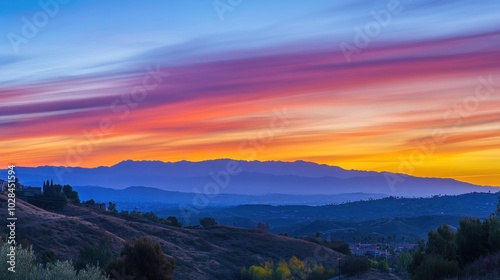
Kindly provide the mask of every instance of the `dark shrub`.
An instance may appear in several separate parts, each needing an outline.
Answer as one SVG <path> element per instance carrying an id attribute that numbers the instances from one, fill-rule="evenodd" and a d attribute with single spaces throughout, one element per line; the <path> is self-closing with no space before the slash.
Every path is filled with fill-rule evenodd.
<path id="1" fill-rule="evenodd" d="M 126 243 L 120 257 L 109 264 L 106 270 L 112 277 L 118 278 L 122 275 L 125 275 L 134 279 L 144 279 L 167 280 L 173 279 L 172 276 L 175 266 L 175 262 L 173 258 L 168 258 L 163 252 L 159 243 L 155 243 L 150 239 L 146 237 L 138 238 L 134 243 Z"/>
<path id="2" fill-rule="evenodd" d="M 451 260 L 446 260 L 440 256 L 431 255 L 426 257 L 420 265 L 415 269 L 415 273 L 412 278 L 416 280 L 439 279 L 443 279 L 455 277 L 459 274 L 460 270 L 459 266 L 457 261 Z"/>
<path id="3" fill-rule="evenodd" d="M 367 258 L 358 256 L 348 256 L 342 260 L 341 261 L 341 272 L 342 274 L 351 275 L 349 276 L 355 275 L 362 274 L 366 272 L 370 269 L 371 265 L 370 261 Z"/>
<path id="4" fill-rule="evenodd" d="M 105 240 L 100 242 L 98 246 L 94 246 L 86 245 L 80 250 L 79 255 L 74 264 L 75 269 L 79 270 L 83 269 L 90 264 L 94 266 L 97 266 L 101 268 L 105 267 L 113 258 L 113 254 L 111 250 L 109 240 Z"/>
<path id="5" fill-rule="evenodd" d="M 205 217 L 199 220 L 201 226 L 202 225 L 203 227 L 207 227 L 217 225 L 217 223 L 215 219 L 211 217 Z"/>
<path id="6" fill-rule="evenodd" d="M 482 277 L 489 279 L 486 277 L 490 276 L 490 279 L 500 279 L 499 277 L 496 278 L 492 276 L 500 276 L 500 253 L 485 257 L 479 259 L 466 266 L 463 270 L 463 275 L 465 278 Z"/>
<path id="7" fill-rule="evenodd" d="M 173 216 L 169 216 L 166 220 L 167 224 L 169 224 L 173 226 L 181 228 L 182 227 L 182 223 L 176 218 L 178 217 Z"/>

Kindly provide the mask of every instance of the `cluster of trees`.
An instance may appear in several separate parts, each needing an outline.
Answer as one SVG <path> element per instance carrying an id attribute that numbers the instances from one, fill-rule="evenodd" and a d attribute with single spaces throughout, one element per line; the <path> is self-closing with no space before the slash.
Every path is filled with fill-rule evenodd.
<path id="1" fill-rule="evenodd" d="M 112 202 L 108 202 L 108 213 L 115 215 L 124 219 L 131 220 L 144 220 L 156 223 L 159 223 L 173 226 L 181 228 L 182 224 L 178 219 L 178 218 L 174 216 L 170 216 L 165 219 L 158 217 L 153 211 L 147 212 L 142 212 L 135 210 L 131 211 L 123 210 L 119 212 L 117 211 L 116 204 Z"/>
<path id="2" fill-rule="evenodd" d="M 316 280 L 324 280 L 332 278 L 335 274 L 334 268 L 326 267 L 321 264 L 312 264 L 303 261 L 294 256 L 287 262 L 283 260 L 276 264 L 273 262 L 268 261 L 260 265 L 254 265 L 248 268 L 243 268 L 240 273 L 240 280 L 272 280 L 276 279 L 283 280 L 295 279 Z"/>
<path id="3" fill-rule="evenodd" d="M 440 226 L 437 230 L 429 231 L 427 243 L 421 241 L 416 251 L 413 255 L 413 262 L 408 266 L 408 271 L 413 279 L 442 279 L 459 276 L 468 265 L 481 258 L 500 252 L 500 223 L 498 217 L 491 216 L 483 221 L 477 218 L 468 218 L 462 219 L 459 223 L 459 227 L 456 232 L 451 227 L 447 225 Z"/>
<path id="4" fill-rule="evenodd" d="M 113 259 L 114 255 L 111 249 L 110 240 L 106 238 L 105 240 L 101 240 L 97 246 L 92 246 L 88 244 L 84 245 L 80 251 L 77 259 L 75 260 L 74 265 L 77 270 L 82 269 L 89 265 L 95 266 L 104 269 L 106 265 L 110 263 Z"/>
<path id="5" fill-rule="evenodd" d="M 43 182 L 42 195 L 35 195 L 33 200 L 33 204 L 39 207 L 46 209 L 51 209 L 55 210 L 62 209 L 66 205 L 68 200 L 75 204 L 79 204 L 80 202 L 79 196 L 77 192 L 73 190 L 73 189 L 70 185 L 66 185 L 54 184 L 52 180 L 48 180 Z"/>
<path id="6" fill-rule="evenodd" d="M 178 218 L 174 216 L 170 216 L 165 219 L 158 217 L 153 211 L 147 212 L 142 212 L 135 210 L 131 211 L 123 210 L 120 212 L 117 211 L 116 203 L 110 202 L 108 204 L 108 213 L 129 220 L 146 220 L 152 222 L 158 223 L 165 224 L 181 228 L 182 224 L 178 219 Z M 208 227 L 217 225 L 217 221 L 212 217 L 204 217 L 199 220 L 199 222 L 202 227 Z M 90 204 L 95 204 L 94 200 L 90 200 L 83 203 Z"/>
<path id="7" fill-rule="evenodd" d="M 199 224 L 204 227 L 208 227 L 217 225 L 217 224 L 216 220 L 212 217 L 205 217 L 201 219 L 200 218 Z"/>
<path id="8" fill-rule="evenodd" d="M 15 274 L 9 271 L 8 254 L 11 246 L 6 243 L 0 243 L 0 279 L 18 279 L 47 280 L 45 279 L 64 280 L 70 279 L 81 280 L 137 279 L 173 280 L 172 275 L 175 268 L 175 260 L 163 253 L 161 245 L 146 237 L 143 237 L 126 243 L 120 255 L 116 256 L 111 252 L 109 240 L 101 241 L 97 247 L 88 245 L 82 248 L 76 261 L 59 261 L 52 251 L 46 251 L 37 258 L 32 250 L 20 245 L 16 247 L 16 261 Z"/>
<path id="9" fill-rule="evenodd" d="M 10 245 L 6 243 L 2 243 L 0 246 L 0 279 L 21 279 L 44 280 L 48 279 L 59 280 L 75 279 L 76 280 L 108 280 L 109 278 L 105 276 L 103 272 L 96 266 L 87 266 L 79 270 L 75 269 L 70 261 L 60 261 L 56 260 L 46 264 L 38 263 L 34 253 L 31 249 L 27 249 L 21 246 L 16 246 L 16 260 L 15 273 L 8 271 L 9 264 L 7 255 L 10 250 Z"/>
<path id="10" fill-rule="evenodd" d="M 377 269 L 381 272 L 389 272 L 390 270 L 390 268 L 386 259 L 382 259 L 378 260 L 371 260 L 371 266 L 372 268 Z"/>

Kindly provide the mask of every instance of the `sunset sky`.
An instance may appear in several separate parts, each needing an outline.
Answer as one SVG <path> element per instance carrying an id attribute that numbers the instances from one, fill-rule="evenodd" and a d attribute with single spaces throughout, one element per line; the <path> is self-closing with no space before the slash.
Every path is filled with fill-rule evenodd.
<path id="1" fill-rule="evenodd" d="M 1 1 L 0 6 L 0 34 L 0 161 L 5 167 L 12 163 L 21 166 L 57 165 L 90 167 L 115 164 L 123 160 L 197 161 L 220 158 L 251 160 L 304 160 L 352 169 L 398 172 L 427 177 L 449 177 L 476 184 L 500 186 L 500 0 L 419 1 L 243 0 L 235 7 L 228 5 L 239 1 L 152 1 L 96 1 L 68 0 L 59 2 L 42 0 L 46 7 L 35 1 Z"/>

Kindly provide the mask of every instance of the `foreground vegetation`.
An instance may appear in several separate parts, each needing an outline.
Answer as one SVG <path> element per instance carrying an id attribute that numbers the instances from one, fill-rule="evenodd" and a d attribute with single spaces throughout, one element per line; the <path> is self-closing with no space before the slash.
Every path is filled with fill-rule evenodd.
<path id="1" fill-rule="evenodd" d="M 490 279 L 500 276 L 500 198 L 494 214 L 485 220 L 481 220 L 477 218 L 466 218 L 461 220 L 456 231 L 447 225 L 440 226 L 437 230 L 430 231 L 426 242 L 421 241 L 416 251 L 413 255 L 413 259 L 407 270 L 413 279 L 444 279 L 456 277 L 494 277 Z"/>
<path id="2" fill-rule="evenodd" d="M 109 279 L 97 266 L 88 266 L 77 271 L 74 267 L 71 261 L 56 261 L 52 263 L 44 264 L 37 262 L 35 255 L 31 248 L 24 248 L 21 246 L 17 246 L 15 252 L 16 256 L 15 273 L 8 271 L 9 266 L 7 255 L 10 250 L 10 245 L 2 242 L 0 246 L 0 279 L 17 279 L 44 280 L 66 280 L 70 279 L 83 280 L 105 280 Z"/>
<path id="3" fill-rule="evenodd" d="M 248 268 L 244 268 L 241 270 L 240 277 L 241 280 L 270 280 L 277 279 L 281 280 L 296 279 L 319 280 L 331 279 L 335 274 L 334 268 L 326 267 L 321 264 L 316 264 L 314 265 L 303 261 L 294 256 L 287 262 L 283 260 L 277 263 L 268 261 L 263 263 L 260 265 L 254 265 Z"/>
<path id="4" fill-rule="evenodd" d="M 121 279 L 144 279 L 173 280 L 172 275 L 175 268 L 175 263 L 174 259 L 165 255 L 162 250 L 160 244 L 153 242 L 150 238 L 143 237 L 131 242 L 127 242 L 119 256 L 114 256 L 107 247 L 106 242 L 102 242 L 98 249 L 88 246 L 81 250 L 80 255 L 75 262 L 69 261 L 61 261 L 54 258 L 47 258 L 47 253 L 40 254 L 37 258 L 31 247 L 25 248 L 21 246 L 17 246 L 15 250 L 15 271 L 9 271 L 8 254 L 10 251 L 10 245 L 2 241 L 0 248 L 0 279 L 60 280 L 98 280 Z"/>

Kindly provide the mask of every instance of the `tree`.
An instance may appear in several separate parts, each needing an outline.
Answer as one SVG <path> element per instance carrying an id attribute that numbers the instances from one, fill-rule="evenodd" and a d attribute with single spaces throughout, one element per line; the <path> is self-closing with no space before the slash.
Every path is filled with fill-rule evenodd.
<path id="1" fill-rule="evenodd" d="M 57 193 L 55 187 L 47 180 L 48 181 L 44 182 L 43 191 L 43 195 L 44 195 L 50 198 L 51 197 L 55 197 Z"/>
<path id="2" fill-rule="evenodd" d="M 282 261 L 281 261 L 275 271 L 275 278 L 278 279 L 291 279 L 292 277 L 292 275 L 287 263 L 288 262 Z"/>
<path id="3" fill-rule="evenodd" d="M 268 279 L 272 279 L 273 275 L 273 273 L 272 269 L 264 267 L 254 265 L 249 268 L 248 273 L 250 275 L 251 279 L 260 280 Z"/>
<path id="4" fill-rule="evenodd" d="M 488 236 L 489 232 L 484 229 L 486 229 L 480 219 L 476 218 L 466 218 L 459 221 L 459 228 L 456 235 L 459 255 L 459 261 L 462 266 L 469 263 L 478 258 L 488 253 Z"/>
<path id="5" fill-rule="evenodd" d="M 127 242 L 121 253 L 121 256 L 109 264 L 106 270 L 112 276 L 123 272 L 134 279 L 146 279 L 169 280 L 173 279 L 172 275 L 175 268 L 175 260 L 171 257 L 167 257 L 163 252 L 160 244 L 154 242 L 147 237 L 143 237 L 134 241 L 133 243 Z"/>
<path id="6" fill-rule="evenodd" d="M 488 243 L 487 241 L 488 249 L 490 254 L 495 254 L 496 252 L 500 252 L 500 220 L 497 219 L 493 217 L 490 217 L 484 221 L 483 224 L 484 230 L 487 231 L 488 237 Z"/>
<path id="7" fill-rule="evenodd" d="M 111 244 L 109 239 L 104 239 L 106 240 L 101 240 L 98 246 L 85 245 L 80 251 L 79 255 L 74 264 L 74 265 L 77 270 L 81 270 L 90 264 L 97 267 L 103 268 L 112 260 L 113 254 L 111 250 Z"/>
<path id="8" fill-rule="evenodd" d="M 92 199 L 89 200 L 85 202 L 84 203 L 88 205 L 92 205 L 91 206 L 95 205 L 95 201 Z"/>
<path id="9" fill-rule="evenodd" d="M 80 201 L 79 197 L 78 192 L 74 191 L 70 185 L 64 185 L 62 189 L 63 192 L 70 201 L 76 204 L 79 204 L 80 202 Z"/>
<path id="10" fill-rule="evenodd" d="M 211 217 L 205 217 L 199 220 L 201 226 L 202 225 L 204 227 L 208 227 L 217 225 L 217 223 L 215 219 Z"/>
<path id="11" fill-rule="evenodd" d="M 457 246 L 455 240 L 456 236 L 451 227 L 446 224 L 437 228 L 437 232 L 432 230 L 428 233 L 428 237 L 426 253 L 428 254 L 441 255 L 444 259 L 451 260 L 455 260 L 457 257 Z"/>
<path id="12" fill-rule="evenodd" d="M 181 228 L 182 227 L 182 223 L 176 218 L 178 217 L 173 216 L 169 216 L 166 220 L 168 224 Z"/>
<path id="13" fill-rule="evenodd" d="M 108 202 L 108 212 L 113 215 L 119 214 L 118 213 L 116 206 L 116 203 L 110 202 Z"/>
<path id="14" fill-rule="evenodd" d="M 399 271 L 406 271 L 412 262 L 413 258 L 411 253 L 407 251 L 404 251 L 400 253 L 398 257 L 396 268 Z"/>
<path id="15" fill-rule="evenodd" d="M 294 256 L 292 256 L 288 263 L 288 266 L 293 276 L 299 279 L 305 279 L 305 277 L 303 277 L 305 273 L 305 265 L 304 261 L 301 260 Z"/>
<path id="16" fill-rule="evenodd" d="M 64 208 L 67 202 L 67 196 L 61 192 L 63 186 L 59 185 L 54 186 L 52 182 L 50 184 L 48 180 L 43 183 L 43 195 L 35 195 L 33 200 L 33 204 L 39 207 L 46 209 L 53 209 L 55 210 Z"/>
<path id="17" fill-rule="evenodd" d="M 443 279 L 452 278 L 458 275 L 460 271 L 460 269 L 457 261 L 453 260 L 446 260 L 441 256 L 432 255 L 428 255 L 423 261 L 421 265 L 415 272 L 412 278 L 417 280 L 438 279 Z"/>
<path id="18" fill-rule="evenodd" d="M 386 260 L 385 259 L 378 262 L 377 269 L 382 272 L 389 272 L 390 270 L 389 266 Z"/>

